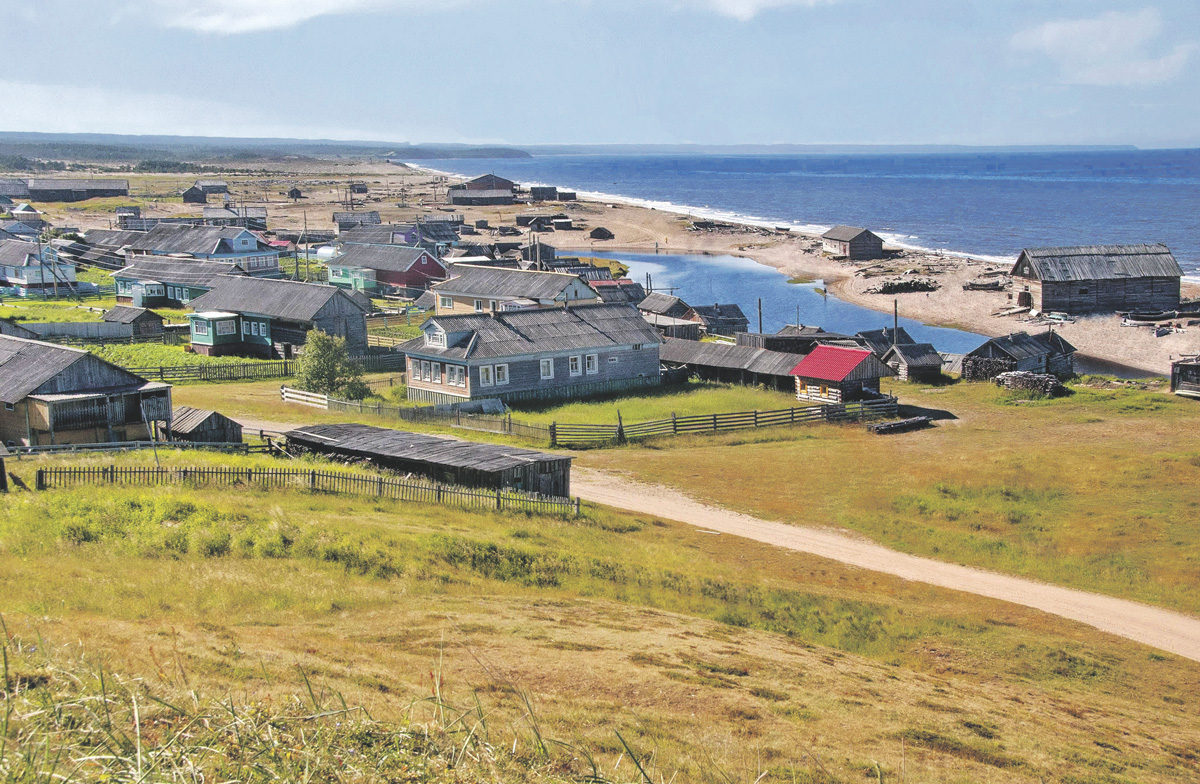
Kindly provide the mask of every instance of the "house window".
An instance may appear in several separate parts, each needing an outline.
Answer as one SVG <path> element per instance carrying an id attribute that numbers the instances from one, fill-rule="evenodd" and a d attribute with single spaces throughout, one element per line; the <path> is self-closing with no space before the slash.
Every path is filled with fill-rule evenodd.
<path id="1" fill-rule="evenodd" d="M 258 336 L 259 332 L 259 324 L 256 322 L 251 322 L 251 334 L 254 336 Z"/>
<path id="2" fill-rule="evenodd" d="M 585 356 L 585 365 L 586 373 L 590 375 L 598 373 L 598 355 L 594 354 L 590 354 Z"/>
<path id="3" fill-rule="evenodd" d="M 454 386 L 465 387 L 465 369 L 461 366 L 447 366 L 447 383 Z"/>
<path id="4" fill-rule="evenodd" d="M 431 368 L 432 382 L 435 384 L 440 384 L 442 383 L 440 362 L 431 362 Z"/>
<path id="5" fill-rule="evenodd" d="M 489 311 L 497 311 L 497 300 L 489 300 Z"/>
<path id="6" fill-rule="evenodd" d="M 5 410 L 8 411 L 14 411 L 15 409 L 15 404 L 6 402 L 5 405 Z"/>
<path id="7" fill-rule="evenodd" d="M 474 302 L 474 308 L 475 312 L 483 312 L 483 300 L 477 298 Z"/>
<path id="8" fill-rule="evenodd" d="M 569 375 L 573 377 L 581 375 L 582 373 L 581 356 L 569 356 Z"/>
<path id="9" fill-rule="evenodd" d="M 453 308 L 453 301 L 451 297 L 447 296 L 439 296 L 439 308 Z"/>
<path id="10" fill-rule="evenodd" d="M 543 380 L 552 380 L 554 377 L 554 359 L 542 359 L 540 362 L 540 378 Z"/>
<path id="11" fill-rule="evenodd" d="M 615 364 L 619 362 L 619 358 L 615 356 L 610 356 L 607 361 L 611 364 Z"/>
<path id="12" fill-rule="evenodd" d="M 421 379 L 427 382 L 431 380 L 431 363 L 428 361 L 421 361 Z"/>
<path id="13" fill-rule="evenodd" d="M 251 322 L 245 321 L 242 324 L 242 329 L 243 335 L 249 335 L 251 330 Z"/>
<path id="14" fill-rule="evenodd" d="M 508 372 L 508 364 L 499 364 L 494 367 L 494 377 L 496 385 L 503 385 L 507 384 L 509 379 Z"/>
<path id="15" fill-rule="evenodd" d="M 216 335 L 232 335 L 237 333 L 237 325 L 235 321 L 229 320 L 225 320 L 216 322 Z"/>
<path id="16" fill-rule="evenodd" d="M 1089 290 L 1086 288 L 1081 288 L 1079 292 L 1081 295 L 1085 295 L 1089 293 Z"/>
<path id="17" fill-rule="evenodd" d="M 819 388 L 819 394 L 822 396 L 828 396 L 828 389 L 827 385 L 822 384 Z"/>
<path id="18" fill-rule="evenodd" d="M 190 288 L 180 288 L 180 298 L 181 302 L 186 303 L 190 302 Z"/>
<path id="19" fill-rule="evenodd" d="M 639 351 L 643 348 L 643 344 L 633 344 L 631 349 L 635 351 Z"/>
<path id="20" fill-rule="evenodd" d="M 196 335 L 207 336 L 209 333 L 208 324 L 204 321 L 193 321 L 193 331 Z"/>
<path id="21" fill-rule="evenodd" d="M 445 333 L 435 330 L 426 333 L 426 345 L 436 347 L 445 347 Z"/>
<path id="22" fill-rule="evenodd" d="M 480 385 L 484 387 L 488 387 L 493 386 L 493 370 L 492 366 L 481 366 L 479 369 Z"/>

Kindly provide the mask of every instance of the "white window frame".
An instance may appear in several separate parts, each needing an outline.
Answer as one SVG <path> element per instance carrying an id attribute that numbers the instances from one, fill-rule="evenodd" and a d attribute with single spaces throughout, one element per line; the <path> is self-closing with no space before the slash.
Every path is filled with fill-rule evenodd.
<path id="1" fill-rule="evenodd" d="M 255 321 L 251 321 L 251 336 L 259 336 L 259 323 Z"/>
<path id="2" fill-rule="evenodd" d="M 242 331 L 243 335 L 250 335 L 250 321 L 242 321 Z"/>
<path id="3" fill-rule="evenodd" d="M 585 372 L 589 375 L 594 375 L 599 373 L 598 364 L 598 354 L 588 354 L 585 358 Z"/>
<path id="4" fill-rule="evenodd" d="M 439 308 L 453 308 L 454 303 L 452 297 L 444 295 L 439 295 Z"/>
<path id="5" fill-rule="evenodd" d="M 479 371 L 480 387 L 490 387 L 494 385 L 494 370 L 492 366 L 487 365 L 479 366 Z"/>
<path id="6" fill-rule="evenodd" d="M 445 333 L 437 329 L 426 332 L 426 345 L 436 347 L 445 347 Z"/>
<path id="7" fill-rule="evenodd" d="M 441 364 L 438 362 L 431 362 L 431 377 L 432 383 L 440 385 L 442 383 L 441 370 Z"/>
<path id="8" fill-rule="evenodd" d="M 489 311 L 498 311 L 498 304 L 497 300 L 493 299 L 489 301 Z"/>
<path id="9" fill-rule="evenodd" d="M 474 299 L 474 308 L 475 312 L 479 313 L 483 312 L 483 299 Z"/>
<path id="10" fill-rule="evenodd" d="M 221 320 L 216 322 L 216 327 L 215 331 L 217 336 L 235 335 L 238 333 L 236 322 L 229 320 Z M 228 324 L 228 328 L 224 327 Z"/>
<path id="11" fill-rule="evenodd" d="M 447 380 L 448 384 L 461 387 L 466 387 L 466 376 L 464 367 L 456 365 L 447 365 Z"/>
<path id="12" fill-rule="evenodd" d="M 545 359 L 541 359 L 539 364 L 540 380 L 554 380 L 554 358 L 547 358 Z"/>
<path id="13" fill-rule="evenodd" d="M 208 336 L 209 334 L 208 323 L 201 320 L 195 320 L 192 325 L 193 330 L 196 335 Z"/>
<path id="14" fill-rule="evenodd" d="M 509 384 L 509 368 L 508 364 L 498 364 L 494 366 L 494 379 L 497 386 Z"/>
<path id="15" fill-rule="evenodd" d="M 569 376 L 574 377 L 582 376 L 583 372 L 582 357 L 578 355 L 571 355 L 568 359 Z"/>

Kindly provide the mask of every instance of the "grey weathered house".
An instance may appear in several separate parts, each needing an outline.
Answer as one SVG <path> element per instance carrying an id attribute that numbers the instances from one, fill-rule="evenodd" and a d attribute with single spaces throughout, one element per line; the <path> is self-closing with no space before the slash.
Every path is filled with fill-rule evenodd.
<path id="1" fill-rule="evenodd" d="M 162 335 L 164 318 L 156 313 L 143 307 L 136 307 L 125 305 L 117 305 L 103 314 L 102 320 L 109 323 L 126 324 L 131 326 L 133 335 L 142 336 Z"/>
<path id="2" fill-rule="evenodd" d="M 185 406 L 174 408 L 169 434 L 170 440 L 197 443 L 240 443 L 242 439 L 242 428 L 241 424 L 217 412 Z"/>
<path id="3" fill-rule="evenodd" d="M 678 297 L 660 292 L 651 292 L 637 306 L 639 310 L 645 313 L 672 317 L 682 319 L 686 317 L 690 309 L 688 305 Z"/>
<path id="4" fill-rule="evenodd" d="M 734 336 L 737 332 L 746 332 L 750 322 L 739 306 L 735 304 L 715 304 L 711 306 L 692 306 L 684 317 L 685 319 L 695 321 L 701 324 L 704 331 L 710 335 Z"/>
<path id="5" fill-rule="evenodd" d="M 204 190 L 197 186 L 193 185 L 182 192 L 181 196 L 184 204 L 207 204 L 207 195 Z"/>
<path id="6" fill-rule="evenodd" d="M 855 260 L 869 260 L 883 257 L 883 243 L 881 238 L 864 228 L 839 225 L 822 234 L 822 249 L 834 256 Z"/>
<path id="7" fill-rule="evenodd" d="M 991 339 L 964 356 L 962 366 L 962 376 L 967 379 L 980 380 L 994 377 L 1002 372 L 1015 371 L 1026 371 L 1068 376 L 1073 374 L 1073 358 L 1076 348 L 1057 333 L 1049 331 L 1033 335 L 1021 332 Z"/>
<path id="8" fill-rule="evenodd" d="M 660 384 L 660 337 L 633 306 L 596 304 L 563 308 L 474 315 L 434 316 L 422 325 L 423 336 L 401 345 L 408 357 L 408 399 L 442 404 L 494 397 L 507 401 L 578 397 Z"/>
<path id="9" fill-rule="evenodd" d="M 333 213 L 332 218 L 337 227 L 339 236 L 341 232 L 361 226 L 381 225 L 382 222 L 378 211 L 341 211 Z"/>
<path id="10" fill-rule="evenodd" d="M 580 276 L 562 273 L 456 264 L 450 268 L 451 279 L 433 284 L 431 288 L 437 296 L 436 310 L 438 315 L 481 313 L 518 307 L 531 308 L 556 308 L 568 302 L 572 305 L 598 302 L 599 296 Z"/>
<path id="11" fill-rule="evenodd" d="M 44 342 L 0 335 L 0 442 L 27 445 L 98 443 L 147 439 L 154 421 L 171 420 L 170 385 L 151 382 L 82 350 Z"/>
<path id="12" fill-rule="evenodd" d="M 1134 245 L 1107 245 L 1024 249 L 1011 270 L 1017 305 L 1044 312 L 1083 313 L 1124 310 L 1167 311 L 1179 307 L 1182 270 L 1168 248 L 1160 243 Z"/>
<path id="13" fill-rule="evenodd" d="M 901 381 L 914 381 L 923 382 L 936 381 L 941 377 L 942 357 L 931 343 L 898 343 L 885 351 L 881 360 L 890 367 Z"/>

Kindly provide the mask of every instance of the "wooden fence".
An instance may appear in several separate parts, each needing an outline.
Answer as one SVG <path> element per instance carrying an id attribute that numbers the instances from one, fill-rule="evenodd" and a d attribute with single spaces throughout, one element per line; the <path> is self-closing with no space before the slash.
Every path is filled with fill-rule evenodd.
<path id="1" fill-rule="evenodd" d="M 137 451 L 160 448 L 165 450 L 184 449 L 198 449 L 245 454 L 254 451 L 265 451 L 260 447 L 252 447 L 245 442 L 227 443 L 191 442 L 173 441 L 169 442 L 137 441 L 126 441 L 84 444 L 64 444 L 25 446 L 17 445 L 6 447 L 11 454 L 18 456 L 24 455 L 63 454 L 87 452 Z"/>
<path id="2" fill-rule="evenodd" d="M 828 405 L 815 405 L 768 411 L 749 411 L 687 416 L 629 424 L 622 423 L 618 414 L 618 424 L 589 424 L 553 423 L 545 425 L 514 420 L 510 414 L 498 415 L 474 414 L 437 407 L 399 407 L 361 401 L 342 401 L 326 396 L 283 387 L 280 394 L 284 402 L 293 402 L 334 411 L 370 414 L 413 422 L 433 422 L 463 429 L 511 435 L 548 443 L 552 447 L 579 447 L 612 445 L 657 436 L 726 431 L 813 422 L 831 422 L 895 416 L 898 409 L 897 398 L 889 397 L 855 403 Z"/>
<path id="3" fill-rule="evenodd" d="M 579 515 L 579 499 L 545 496 L 510 490 L 475 489 L 420 481 L 390 479 L 386 477 L 299 469 L 267 469 L 124 467 L 108 466 L 104 467 L 66 467 L 37 469 L 36 488 L 41 491 L 84 485 L 112 485 L 119 484 L 149 486 L 189 484 L 194 486 L 243 487 L 259 489 L 290 489 L 369 496 L 425 504 L 433 504 L 485 510 L 513 510 L 552 515 Z"/>
<path id="4" fill-rule="evenodd" d="M 151 380 L 167 382 L 255 380 L 273 378 L 285 378 L 295 376 L 300 370 L 300 360 L 264 360 L 249 362 L 226 362 L 180 366 L 127 366 L 123 369 Z M 353 357 L 354 361 L 359 363 L 365 372 L 380 372 L 405 370 L 405 356 L 384 354 Z"/>

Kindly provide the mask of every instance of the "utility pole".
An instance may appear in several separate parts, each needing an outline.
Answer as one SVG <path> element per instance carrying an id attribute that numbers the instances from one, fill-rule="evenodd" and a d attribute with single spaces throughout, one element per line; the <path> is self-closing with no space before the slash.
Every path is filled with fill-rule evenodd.
<path id="1" fill-rule="evenodd" d="M 758 297 L 758 332 L 761 334 L 763 331 L 763 320 L 762 299 Z"/>
<path id="2" fill-rule="evenodd" d="M 305 282 L 307 282 L 309 278 L 309 254 L 311 245 L 307 230 L 307 222 L 306 211 L 303 212 L 304 228 L 305 252 Z M 298 268 L 297 270 L 297 277 L 298 275 Z"/>

